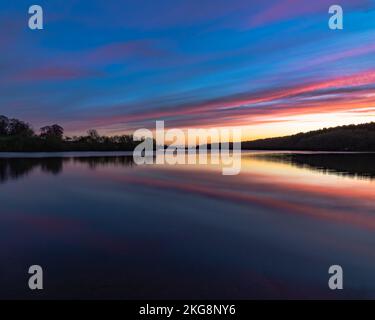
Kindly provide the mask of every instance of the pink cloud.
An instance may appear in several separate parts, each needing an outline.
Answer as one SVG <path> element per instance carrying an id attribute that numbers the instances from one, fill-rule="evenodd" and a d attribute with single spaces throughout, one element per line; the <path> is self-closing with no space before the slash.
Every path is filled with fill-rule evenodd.
<path id="1" fill-rule="evenodd" d="M 131 130 L 141 126 L 146 126 L 158 119 L 167 120 L 171 126 L 180 127 L 185 127 L 233 125 L 246 125 L 257 123 L 270 123 L 279 117 L 350 110 L 372 106 L 375 102 L 375 96 L 372 95 L 374 89 L 364 87 L 375 82 L 375 70 L 371 70 L 323 81 L 284 88 L 271 89 L 260 92 L 253 92 L 229 96 L 204 102 L 178 105 L 173 108 L 167 108 L 155 110 L 146 110 L 129 114 L 101 114 L 79 122 L 75 122 L 73 130 L 84 127 L 111 127 L 116 126 L 127 130 Z"/>

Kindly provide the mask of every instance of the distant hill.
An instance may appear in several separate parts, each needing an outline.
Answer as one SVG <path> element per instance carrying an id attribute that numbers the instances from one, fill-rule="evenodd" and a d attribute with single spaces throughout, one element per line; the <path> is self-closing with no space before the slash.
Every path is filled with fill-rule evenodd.
<path id="1" fill-rule="evenodd" d="M 263 139 L 252 141 L 242 142 L 242 149 L 261 150 L 282 150 L 327 151 L 375 151 L 375 122 L 365 124 L 341 126 L 340 127 L 326 128 L 319 130 L 282 137 Z"/>

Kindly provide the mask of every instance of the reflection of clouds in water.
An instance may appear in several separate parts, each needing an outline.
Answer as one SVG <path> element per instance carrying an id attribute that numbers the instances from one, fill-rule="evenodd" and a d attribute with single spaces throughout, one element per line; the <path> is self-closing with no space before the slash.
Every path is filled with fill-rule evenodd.
<path id="1" fill-rule="evenodd" d="M 373 214 L 375 207 L 373 201 L 375 194 L 375 188 L 371 186 L 367 188 L 360 188 L 361 181 L 352 180 L 354 184 L 359 183 L 356 190 L 335 185 L 316 186 L 305 183 L 295 182 L 291 179 L 283 179 L 272 174 L 256 173 L 252 172 L 229 178 L 221 175 L 214 171 L 202 171 L 173 169 L 160 166 L 156 167 L 148 166 L 141 172 L 127 172 L 123 175 L 119 172 L 100 172 L 101 179 L 109 179 L 120 185 L 131 185 L 135 192 L 142 192 L 146 189 L 158 190 L 169 196 L 173 193 L 185 195 L 193 195 L 205 198 L 210 198 L 251 208 L 255 206 L 266 210 L 277 216 L 288 214 L 299 215 L 317 220 L 328 221 L 332 223 L 352 226 L 373 231 L 375 227 L 375 218 Z"/>
<path id="2" fill-rule="evenodd" d="M 19 276 L 12 271 L 29 262 L 30 255 L 42 256 L 46 265 L 56 268 L 49 281 L 57 288 L 64 281 L 64 287 L 57 293 L 51 293 L 51 298 L 71 294 L 71 288 L 84 288 L 79 297 L 103 296 L 119 297 L 164 296 L 166 283 L 172 291 L 168 295 L 193 297 L 205 287 L 209 288 L 203 297 L 242 297 L 325 297 L 329 295 L 326 282 L 327 266 L 339 261 L 352 276 L 344 293 L 351 297 L 374 296 L 374 285 L 368 280 L 373 273 L 375 261 L 374 247 L 375 211 L 375 180 L 360 180 L 297 167 L 287 162 L 271 161 L 243 153 L 243 169 L 239 176 L 222 176 L 220 165 L 171 166 L 167 165 L 132 166 L 132 157 L 75 157 L 40 159 L 0 159 L 0 168 L 15 178 L 23 177 L 34 169 L 38 174 L 1 186 L 1 242 L 5 244 L 0 250 L 4 259 L 12 263 L 4 278 L 12 280 L 2 286 L 5 297 L 11 292 L 22 297 L 23 289 L 14 289 L 12 282 Z M 98 279 L 97 274 L 104 272 L 111 275 L 98 284 L 109 289 L 93 291 L 91 279 Z M 160 285 L 146 290 L 153 279 L 160 279 Z M 131 278 L 134 286 L 118 280 Z M 180 286 L 180 279 L 185 279 L 190 287 Z M 60 173 L 55 179 L 46 178 L 50 173 Z M 84 271 L 77 276 L 77 268 Z M 200 270 L 200 278 L 194 270 Z M 303 273 L 308 269 L 308 277 Z M 301 292 L 294 290 L 301 287 Z"/>
<path id="3" fill-rule="evenodd" d="M 375 193 L 375 188 L 371 185 L 365 186 L 353 178 L 348 182 L 351 188 L 342 188 L 343 184 L 337 185 L 335 181 L 323 184 L 321 173 L 314 174 L 311 168 L 332 173 L 337 173 L 337 179 L 345 170 L 350 177 L 359 176 L 369 180 L 375 173 L 373 166 L 375 154 L 262 154 L 262 155 L 244 155 L 244 171 L 238 176 L 232 177 L 222 176 L 215 166 L 179 166 L 157 165 L 137 166 L 138 170 L 133 171 L 122 171 L 121 167 L 130 167 L 134 165 L 133 158 L 129 156 L 110 156 L 43 158 L 0 158 L 0 183 L 24 177 L 30 172 L 38 168 L 43 172 L 56 175 L 62 173 L 65 164 L 77 165 L 81 164 L 91 171 L 99 167 L 108 167 L 120 170 L 107 170 L 94 173 L 103 180 L 109 179 L 117 183 L 126 184 L 138 187 L 156 189 L 195 195 L 246 205 L 254 205 L 274 210 L 275 212 L 298 213 L 313 217 L 375 229 L 375 222 L 368 214 L 374 210 L 372 199 Z M 301 170 L 306 174 L 294 180 L 294 175 L 296 170 Z M 291 172 L 285 177 L 284 165 Z M 312 176 L 310 180 L 308 174 Z"/>
<path id="4" fill-rule="evenodd" d="M 375 153 L 363 154 L 351 154 L 301 153 L 267 153 L 258 153 L 242 154 L 242 161 L 245 170 L 259 165 L 271 173 L 271 172 L 278 176 L 280 168 L 272 164 L 280 163 L 304 169 L 310 169 L 325 173 L 341 176 L 355 177 L 365 179 L 375 179 Z M 78 163 L 86 165 L 91 169 L 104 166 L 121 167 L 126 167 L 135 165 L 132 156 L 74 156 L 76 157 L 14 158 L 0 158 L 0 183 L 12 179 L 17 179 L 23 177 L 36 168 L 40 168 L 43 172 L 55 174 L 61 173 L 63 169 L 64 163 Z M 198 164 L 190 164 L 190 159 L 186 158 L 186 166 L 178 166 L 182 172 L 184 167 L 189 170 L 193 169 L 202 170 L 213 169 L 218 167 L 222 168 L 226 165 L 220 157 L 213 162 L 213 157 L 209 154 L 205 165 L 200 165 L 198 161 L 194 161 Z M 175 170 L 175 166 L 168 165 L 168 161 L 166 161 L 165 168 L 170 167 Z M 266 167 L 266 161 L 271 164 L 268 169 Z M 288 170 L 294 170 L 291 166 Z"/>

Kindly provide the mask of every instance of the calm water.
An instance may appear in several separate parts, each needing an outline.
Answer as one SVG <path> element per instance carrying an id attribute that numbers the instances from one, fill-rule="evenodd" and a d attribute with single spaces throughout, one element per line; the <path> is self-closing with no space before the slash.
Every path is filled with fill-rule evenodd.
<path id="1" fill-rule="evenodd" d="M 85 157 L 79 154 L 51 155 L 47 158 L 39 154 L 27 159 L 24 155 L 3 155 L 0 159 L 0 298 L 157 298 L 356 298 L 375 298 L 375 154 L 277 154 L 247 153 L 242 156 L 242 173 L 237 176 L 222 176 L 219 166 L 138 166 L 133 164 L 132 158 L 113 154 L 104 156 L 95 153 Z M 27 288 L 28 266 L 39 263 L 44 269 L 44 291 L 31 293 Z M 344 290 L 339 292 L 328 290 L 328 267 L 336 263 L 344 268 Z"/>

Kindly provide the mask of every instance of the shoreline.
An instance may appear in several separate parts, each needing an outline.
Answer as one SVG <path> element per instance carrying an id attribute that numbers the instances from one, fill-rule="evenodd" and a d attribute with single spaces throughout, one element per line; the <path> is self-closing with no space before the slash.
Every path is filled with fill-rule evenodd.
<path id="1" fill-rule="evenodd" d="M 110 157 L 133 156 L 133 151 L 54 151 L 32 152 L 26 152 L 0 152 L 0 158 L 52 158 L 87 157 L 101 157 L 105 156 Z M 320 150 L 318 151 L 312 150 L 262 150 L 243 149 L 240 153 L 247 154 L 313 154 L 375 154 L 375 151 L 330 151 Z M 211 151 L 207 149 L 207 153 L 210 153 Z"/>

